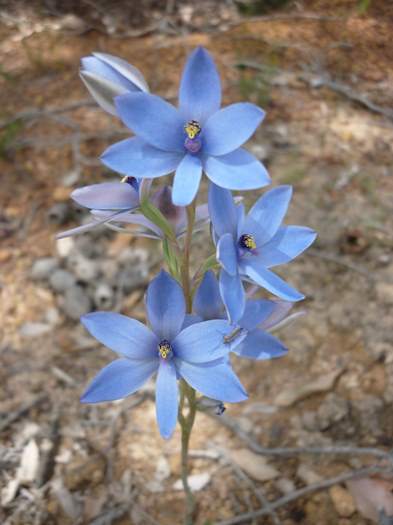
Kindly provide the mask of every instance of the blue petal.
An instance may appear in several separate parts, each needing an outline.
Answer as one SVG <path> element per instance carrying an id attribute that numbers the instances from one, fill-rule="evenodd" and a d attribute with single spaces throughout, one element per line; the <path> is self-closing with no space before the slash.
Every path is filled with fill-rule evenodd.
<path id="1" fill-rule="evenodd" d="M 231 276 L 223 269 L 220 274 L 220 282 L 219 280 L 220 293 L 226 309 L 228 317 L 231 323 L 235 324 L 243 315 L 245 307 L 245 293 L 241 279 L 239 275 Z"/>
<path id="2" fill-rule="evenodd" d="M 133 393 L 141 387 L 157 369 L 158 365 L 158 360 L 142 361 L 135 361 L 127 359 L 117 359 L 102 369 L 94 378 L 80 399 L 82 403 L 96 403 L 121 399 Z"/>
<path id="3" fill-rule="evenodd" d="M 309 247 L 314 241 L 317 235 L 315 231 L 307 227 L 293 226 L 288 226 L 284 227 L 281 227 L 270 241 L 263 246 L 263 249 L 258 256 L 258 260 L 266 267 L 272 267 L 276 265 L 287 263 L 296 257 Z"/>
<path id="4" fill-rule="evenodd" d="M 225 402 L 238 402 L 248 399 L 247 394 L 239 380 L 231 368 L 229 364 L 221 361 L 211 363 L 210 366 L 193 364 L 180 360 L 177 364 L 177 369 L 179 373 L 192 387 L 206 396 L 215 399 Z"/>
<path id="5" fill-rule="evenodd" d="M 236 236 L 238 213 L 231 192 L 214 184 L 209 184 L 208 206 L 211 220 L 214 230 L 218 237 L 220 237 L 226 233 L 230 233 Z"/>
<path id="6" fill-rule="evenodd" d="M 173 203 L 177 206 L 187 206 L 193 201 L 198 190 L 202 174 L 202 167 L 201 160 L 196 155 L 187 154 L 183 158 L 177 168 L 175 175 L 173 184 L 172 197 Z"/>
<path id="7" fill-rule="evenodd" d="M 123 140 L 112 145 L 104 151 L 101 157 L 101 161 L 108 167 L 121 174 L 141 178 L 153 178 L 168 174 L 175 170 L 183 156 L 182 154 L 163 151 L 151 146 L 141 139 L 137 137 Z"/>
<path id="8" fill-rule="evenodd" d="M 179 92 L 179 108 L 186 120 L 194 119 L 202 123 L 212 114 L 219 109 L 221 102 L 221 90 L 220 79 L 215 65 L 211 57 L 207 51 L 201 47 L 197 47 L 189 57 L 186 64 L 182 75 Z"/>
<path id="9" fill-rule="evenodd" d="M 219 290 L 218 282 L 213 272 L 209 269 L 205 274 L 194 296 L 193 303 L 193 309 L 203 320 L 220 319 L 224 317 L 224 307 Z"/>
<path id="10" fill-rule="evenodd" d="M 117 313 L 109 312 L 92 312 L 81 317 L 81 322 L 90 333 L 100 342 L 111 350 L 131 359 L 144 360 L 153 358 L 157 356 L 157 346 L 158 342 L 156 336 L 144 325 L 138 321 Z"/>
<path id="11" fill-rule="evenodd" d="M 244 222 L 241 233 L 251 233 L 255 235 L 258 247 L 270 240 L 276 233 L 286 213 L 292 194 L 292 186 L 280 186 L 266 192 L 263 196 L 261 196 L 250 210 Z"/>
<path id="12" fill-rule="evenodd" d="M 266 360 L 283 356 L 288 352 L 287 348 L 275 337 L 261 330 L 257 329 L 250 332 L 247 336 L 233 351 L 241 357 L 260 360 Z"/>
<path id="13" fill-rule="evenodd" d="M 194 324 L 181 331 L 177 336 L 173 342 L 174 352 L 177 358 L 194 363 L 201 363 L 213 361 L 227 354 L 228 350 L 225 344 L 224 339 L 232 330 L 228 322 L 224 320 L 210 320 L 200 323 Z"/>
<path id="14" fill-rule="evenodd" d="M 180 331 L 183 324 L 186 311 L 183 291 L 178 282 L 166 272 L 162 270 L 150 283 L 147 290 L 146 299 L 147 315 L 152 328 L 155 333 L 160 340 L 165 339 L 172 341 Z"/>
<path id="15" fill-rule="evenodd" d="M 185 135 L 183 126 L 184 122 L 177 109 L 173 106 L 156 95 L 152 95 L 147 93 L 138 92 L 118 96 L 115 100 L 115 104 L 119 115 L 124 124 L 150 145 L 162 150 L 173 152 L 184 152 L 184 143 Z"/>
<path id="16" fill-rule="evenodd" d="M 203 128 L 203 150 L 207 155 L 218 156 L 227 154 L 237 149 L 249 139 L 262 121 L 265 114 L 260 108 L 253 104 L 249 103 L 237 103 L 226 107 L 215 113 L 209 118 Z"/>
<path id="17" fill-rule="evenodd" d="M 182 330 L 194 324 L 202 322 L 205 319 L 203 319 L 197 315 L 191 314 L 186 314 L 184 320 L 182 327 Z"/>
<path id="18" fill-rule="evenodd" d="M 274 305 L 272 313 L 261 323 L 259 327 L 263 330 L 268 330 L 273 328 L 277 325 L 287 317 L 289 312 L 292 308 L 294 304 L 291 302 L 280 300 L 271 301 Z"/>
<path id="19" fill-rule="evenodd" d="M 134 90 L 149 91 L 149 89 L 145 79 L 141 72 L 135 67 L 123 59 L 106 53 L 94 52 L 93 55 L 101 61 L 109 66 L 120 75 L 127 80 L 132 87 L 132 88 L 128 90 Z"/>
<path id="20" fill-rule="evenodd" d="M 87 71 L 104 78 L 115 84 L 122 86 L 126 91 L 139 91 L 138 87 L 123 75 L 122 75 L 112 67 L 98 58 L 93 56 L 81 58 L 82 71 Z"/>
<path id="21" fill-rule="evenodd" d="M 204 167 L 205 172 L 212 182 L 221 187 L 233 190 L 250 190 L 260 188 L 270 183 L 270 178 L 264 166 L 252 155 L 242 148 L 240 148 L 230 153 L 219 157 L 207 157 Z"/>
<path id="22" fill-rule="evenodd" d="M 229 275 L 234 276 L 237 272 L 238 263 L 237 258 L 237 248 L 233 236 L 229 233 L 222 235 L 219 240 L 217 244 L 217 259 Z"/>
<path id="23" fill-rule="evenodd" d="M 304 299 L 304 295 L 300 293 L 289 285 L 274 273 L 258 264 L 258 261 L 254 261 L 250 259 L 245 263 L 243 264 L 242 271 L 257 284 L 261 286 L 273 294 L 287 301 L 298 301 Z"/>
<path id="24" fill-rule="evenodd" d="M 178 387 L 176 370 L 173 363 L 161 361 L 158 371 L 156 383 L 156 414 L 161 436 L 166 439 L 170 438 L 176 425 L 178 413 Z"/>
<path id="25" fill-rule="evenodd" d="M 239 326 L 247 330 L 253 330 L 273 313 L 275 305 L 274 301 L 262 299 L 258 299 L 254 300 L 247 300 L 244 313 L 242 317 L 238 322 Z"/>
<path id="26" fill-rule="evenodd" d="M 129 209 L 136 208 L 139 204 L 139 198 L 138 194 L 133 187 L 128 184 L 119 182 L 103 182 L 105 183 L 96 184 L 82 187 L 75 190 L 71 193 L 71 198 L 80 205 L 92 209 L 102 210 Z"/>

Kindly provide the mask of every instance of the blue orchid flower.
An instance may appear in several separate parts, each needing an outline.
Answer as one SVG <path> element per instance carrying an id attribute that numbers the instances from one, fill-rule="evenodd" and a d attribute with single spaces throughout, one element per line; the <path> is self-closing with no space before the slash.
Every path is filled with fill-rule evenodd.
<path id="1" fill-rule="evenodd" d="M 165 233 L 155 224 L 137 211 L 140 205 L 141 194 L 149 191 L 151 181 L 148 179 L 140 180 L 129 177 L 126 185 L 119 182 L 97 184 L 84 187 L 73 191 L 71 196 L 76 203 L 89 209 L 93 220 L 78 227 L 67 230 L 57 235 L 58 239 L 89 231 L 98 226 L 103 224 L 118 231 L 130 233 L 135 237 L 143 237 L 158 240 L 164 239 Z M 187 215 L 185 207 L 179 207 L 174 205 L 171 198 L 172 189 L 168 186 L 163 186 L 151 195 L 151 203 L 159 209 L 172 227 L 176 237 L 180 238 L 185 234 L 187 226 Z M 194 233 L 201 231 L 208 222 L 209 218 L 208 205 L 202 204 L 196 207 Z M 139 230 L 129 230 L 122 225 L 140 226 Z"/>
<path id="2" fill-rule="evenodd" d="M 147 316 L 151 326 L 151 330 L 138 321 L 116 313 L 102 312 L 90 313 L 81 318 L 82 323 L 95 338 L 121 356 L 100 371 L 81 398 L 83 403 L 95 403 L 121 399 L 137 391 L 153 374 L 157 373 L 156 388 L 156 414 L 161 435 L 168 439 L 172 434 L 176 424 L 178 412 L 178 379 L 183 378 L 191 387 L 209 397 L 225 402 L 239 402 L 248 398 L 245 390 L 227 362 L 227 348 L 223 341 L 229 330 L 228 322 L 221 320 L 210 320 L 183 328 L 185 313 L 185 302 L 183 292 L 179 283 L 162 270 L 148 287 L 146 298 Z"/>
<path id="3" fill-rule="evenodd" d="M 246 215 L 243 204 L 236 206 L 230 192 L 211 183 L 209 190 L 209 210 L 217 246 L 217 258 L 222 267 L 220 275 L 220 292 L 231 322 L 236 322 L 242 317 L 245 306 L 245 293 L 242 280 L 247 280 L 253 282 L 286 301 L 299 301 L 305 297 L 269 269 L 290 261 L 303 252 L 316 239 L 316 232 L 309 228 L 300 226 L 281 226 L 291 198 L 292 190 L 291 186 L 281 186 L 270 190 L 261 196 Z"/>
<path id="4" fill-rule="evenodd" d="M 148 178 L 143 181 L 131 177 L 127 177 L 122 181 L 107 182 L 85 186 L 74 190 L 71 194 L 71 198 L 79 205 L 89 209 L 93 217 L 92 221 L 75 228 L 62 232 L 57 235 L 58 239 L 89 231 L 97 226 L 108 222 L 115 217 L 120 216 L 127 211 L 134 210 L 139 207 L 142 194 L 148 192 L 152 183 Z M 104 212 L 101 217 L 97 216 L 94 212 Z"/>
<path id="5" fill-rule="evenodd" d="M 222 187 L 235 190 L 249 190 L 259 188 L 269 184 L 270 178 L 264 166 L 252 155 L 241 147 L 252 135 L 264 118 L 264 112 L 252 103 L 237 103 L 221 109 L 221 91 L 219 75 L 211 56 L 202 48 L 197 48 L 189 57 L 182 76 L 179 93 L 179 109 L 157 96 L 142 92 L 130 93 L 116 97 L 115 102 L 117 112 L 124 124 L 134 132 L 136 136 L 117 143 L 109 147 L 100 158 L 106 166 L 122 174 L 137 177 L 156 178 L 175 171 L 172 197 L 175 205 L 186 206 L 192 202 L 197 192 L 203 170 L 211 181 Z"/>
<path id="6" fill-rule="evenodd" d="M 91 94 L 96 101 L 104 110 L 113 115 L 117 116 L 117 111 L 114 102 L 114 97 L 131 92 L 148 92 L 149 88 L 143 76 L 139 70 L 122 59 L 109 54 L 95 52 L 92 56 L 82 58 L 81 63 L 80 77 Z"/>
<path id="7" fill-rule="evenodd" d="M 273 329 L 287 317 L 293 303 L 279 300 L 255 299 L 247 299 L 244 312 L 237 323 L 232 326 L 231 336 L 227 336 L 225 340 L 229 350 L 241 357 L 259 360 L 265 360 L 286 355 L 288 350 L 278 339 L 267 332 L 267 330 Z M 221 297 L 218 282 L 213 272 L 207 271 L 195 293 L 193 301 L 194 322 L 206 321 L 212 319 L 226 319 L 225 307 Z"/>

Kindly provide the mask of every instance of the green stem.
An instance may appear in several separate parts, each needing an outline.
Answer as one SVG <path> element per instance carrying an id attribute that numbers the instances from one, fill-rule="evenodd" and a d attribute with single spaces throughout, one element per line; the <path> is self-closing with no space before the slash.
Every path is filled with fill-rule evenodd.
<path id="1" fill-rule="evenodd" d="M 196 507 L 196 502 L 188 482 L 189 464 L 189 446 L 190 438 L 196 415 L 196 394 L 195 390 L 182 380 L 181 383 L 181 397 L 179 415 L 179 421 L 181 428 L 181 477 L 186 498 L 186 510 L 184 522 L 184 525 L 192 525 Z M 184 402 L 186 397 L 188 401 L 188 412 L 185 416 L 185 407 Z"/>
<path id="2" fill-rule="evenodd" d="M 183 380 L 180 385 L 181 389 L 181 395 L 179 411 L 179 421 L 181 428 L 181 477 L 186 498 L 186 511 L 184 525 L 192 525 L 196 507 L 196 503 L 188 482 L 189 464 L 189 446 L 190 438 L 195 419 L 196 411 L 196 391 Z M 184 247 L 183 258 L 181 266 L 181 279 L 188 313 L 192 312 L 192 290 L 190 276 L 190 256 L 192 237 L 195 218 L 195 200 L 191 205 L 187 207 L 187 229 L 184 242 Z M 185 415 L 185 402 L 186 398 L 188 402 L 188 413 Z"/>

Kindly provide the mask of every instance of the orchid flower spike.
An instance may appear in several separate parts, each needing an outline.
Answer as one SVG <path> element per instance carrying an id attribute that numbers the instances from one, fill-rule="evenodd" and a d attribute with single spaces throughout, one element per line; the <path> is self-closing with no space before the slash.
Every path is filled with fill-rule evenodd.
<path id="1" fill-rule="evenodd" d="M 145 79 L 139 70 L 122 59 L 108 54 L 95 52 L 92 56 L 82 58 L 81 63 L 80 77 L 91 94 L 100 107 L 112 115 L 117 116 L 117 111 L 114 102 L 114 97 L 132 92 L 148 92 L 149 89 Z"/>
<path id="2" fill-rule="evenodd" d="M 264 118 L 264 111 L 252 103 L 237 103 L 221 109 L 221 89 L 219 76 L 215 64 L 207 51 L 200 47 L 190 55 L 183 72 L 179 92 L 179 107 L 177 108 L 157 96 L 142 92 L 134 92 L 116 97 L 115 102 L 117 112 L 123 122 L 136 136 L 117 143 L 109 147 L 101 157 L 102 162 L 111 169 L 125 175 L 137 177 L 156 178 L 175 171 L 172 199 L 174 204 L 181 206 L 189 205 L 196 196 L 203 171 L 217 185 L 234 190 L 249 190 L 263 187 L 271 182 L 265 167 L 251 154 L 241 147 L 253 134 Z"/>
<path id="3" fill-rule="evenodd" d="M 192 387 L 206 396 L 224 402 L 239 402 L 247 399 L 247 394 L 228 362 L 227 357 L 228 350 L 223 340 L 230 329 L 226 320 L 210 320 L 183 328 L 185 316 L 185 302 L 183 292 L 177 281 L 162 270 L 148 287 L 146 298 L 147 315 L 151 328 L 147 327 L 138 321 L 116 313 L 104 312 L 89 313 L 81 318 L 82 323 L 95 338 L 120 356 L 100 371 L 81 398 L 83 403 L 96 403 L 121 399 L 130 395 L 139 389 L 152 375 L 157 374 L 156 385 L 156 414 L 161 435 L 165 438 L 170 438 L 176 425 L 178 410 L 178 379 L 182 378 Z"/>
<path id="4" fill-rule="evenodd" d="M 242 317 L 245 307 L 245 293 L 242 280 L 247 280 L 257 284 L 282 299 L 288 301 L 299 301 L 305 297 L 269 269 L 290 261 L 303 252 L 316 239 L 316 233 L 312 229 L 301 226 L 281 226 L 291 198 L 292 190 L 291 186 L 280 186 L 269 191 L 261 196 L 246 215 L 242 204 L 236 205 L 230 192 L 211 183 L 209 190 L 209 209 L 214 235 L 217 246 L 217 258 L 222 267 L 220 275 L 220 292 L 231 322 L 236 322 Z"/>

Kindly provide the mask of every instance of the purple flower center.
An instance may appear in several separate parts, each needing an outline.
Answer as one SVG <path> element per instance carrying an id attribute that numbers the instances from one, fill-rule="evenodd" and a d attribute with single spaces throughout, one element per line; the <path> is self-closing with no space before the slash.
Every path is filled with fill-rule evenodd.
<path id="1" fill-rule="evenodd" d="M 239 238 L 239 243 L 240 247 L 245 249 L 249 251 L 252 251 L 256 249 L 256 243 L 254 237 L 250 234 L 244 234 Z"/>
<path id="2" fill-rule="evenodd" d="M 200 139 L 198 138 L 201 132 L 201 127 L 198 121 L 194 120 L 189 120 L 184 126 L 184 130 L 187 136 L 184 143 L 185 148 L 191 153 L 193 154 L 197 153 L 201 149 L 202 143 Z"/>
<path id="3" fill-rule="evenodd" d="M 169 358 L 172 354 L 173 352 L 172 347 L 169 341 L 165 339 L 158 344 L 158 353 L 161 358 L 165 360 Z"/>

